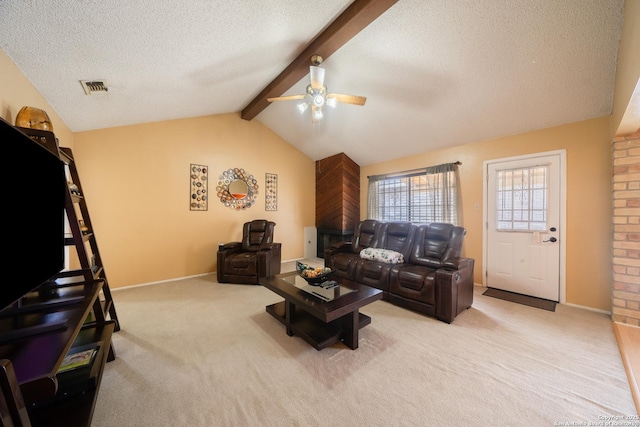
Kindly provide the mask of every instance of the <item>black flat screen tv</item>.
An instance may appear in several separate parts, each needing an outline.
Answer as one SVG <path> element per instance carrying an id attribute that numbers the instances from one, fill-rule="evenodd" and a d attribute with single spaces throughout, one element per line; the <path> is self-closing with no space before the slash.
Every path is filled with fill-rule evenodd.
<path id="1" fill-rule="evenodd" d="M 4 157 L 1 186 L 2 190 L 5 244 L 4 254 L 0 256 L 3 278 L 0 284 L 0 311 L 10 307 L 23 296 L 54 277 L 64 268 L 64 231 L 66 179 L 63 162 L 49 150 L 0 118 L 0 145 L 3 149 Z"/>

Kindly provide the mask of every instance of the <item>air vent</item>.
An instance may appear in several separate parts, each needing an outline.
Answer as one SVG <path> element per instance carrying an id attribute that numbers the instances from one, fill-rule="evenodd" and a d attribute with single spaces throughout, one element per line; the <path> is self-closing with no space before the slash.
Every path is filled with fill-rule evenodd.
<path id="1" fill-rule="evenodd" d="M 106 81 L 102 80 L 80 80 L 82 86 L 87 96 L 88 95 L 92 95 L 103 94 L 108 92 L 108 88 L 106 84 Z"/>

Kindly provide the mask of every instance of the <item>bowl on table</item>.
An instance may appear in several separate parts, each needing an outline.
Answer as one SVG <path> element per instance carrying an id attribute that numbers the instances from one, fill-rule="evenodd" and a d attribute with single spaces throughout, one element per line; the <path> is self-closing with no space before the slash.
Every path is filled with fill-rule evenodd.
<path id="1" fill-rule="evenodd" d="M 296 261 L 296 270 L 299 276 L 306 280 L 310 285 L 317 286 L 329 280 L 334 272 L 330 268 L 326 267 L 315 267 Z"/>

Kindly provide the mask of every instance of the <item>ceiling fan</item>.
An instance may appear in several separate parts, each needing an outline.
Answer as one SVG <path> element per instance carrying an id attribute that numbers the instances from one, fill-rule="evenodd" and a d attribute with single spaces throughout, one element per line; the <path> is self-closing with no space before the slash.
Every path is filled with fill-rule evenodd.
<path id="1" fill-rule="evenodd" d="M 363 106 L 366 101 L 366 97 L 333 93 L 327 93 L 327 89 L 324 85 L 324 78 L 325 70 L 319 67 L 323 60 L 322 56 L 316 55 L 311 56 L 310 77 L 310 83 L 306 89 L 306 94 L 283 96 L 266 99 L 270 102 L 294 100 L 302 100 L 297 106 L 301 113 L 311 107 L 312 117 L 312 122 L 315 123 L 319 121 L 323 118 L 322 107 L 325 105 L 335 108 L 338 102 Z"/>

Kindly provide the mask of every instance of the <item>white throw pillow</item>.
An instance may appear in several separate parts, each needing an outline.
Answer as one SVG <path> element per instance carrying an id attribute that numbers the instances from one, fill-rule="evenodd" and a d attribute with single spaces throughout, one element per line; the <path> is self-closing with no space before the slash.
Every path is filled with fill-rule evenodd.
<path id="1" fill-rule="evenodd" d="M 364 248 L 360 253 L 360 258 L 391 264 L 396 264 L 404 262 L 404 258 L 403 254 L 392 250 L 373 248 Z"/>

